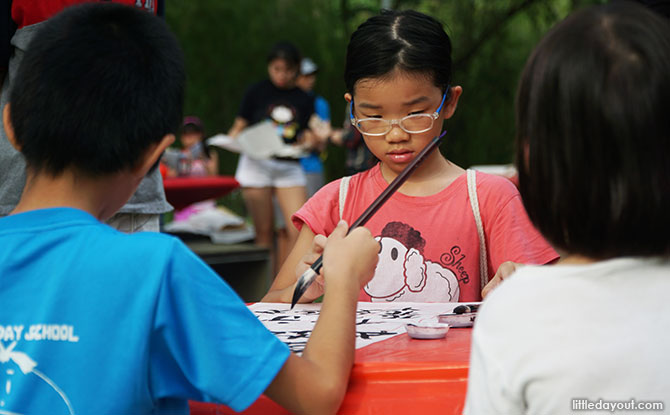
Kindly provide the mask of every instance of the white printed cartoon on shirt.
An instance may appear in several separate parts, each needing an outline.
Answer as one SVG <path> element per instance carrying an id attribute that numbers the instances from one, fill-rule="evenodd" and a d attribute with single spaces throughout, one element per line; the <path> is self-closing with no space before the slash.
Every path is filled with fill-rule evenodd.
<path id="1" fill-rule="evenodd" d="M 383 229 L 381 235 L 375 238 L 380 244 L 379 260 L 373 279 L 364 287 L 364 291 L 370 296 L 373 302 L 395 301 L 412 302 L 438 302 L 459 301 L 459 287 L 457 278 L 452 271 L 444 267 L 439 263 L 433 262 L 423 257 L 423 250 L 426 243 L 420 233 L 407 224 L 399 222 L 390 222 Z"/>
<path id="2" fill-rule="evenodd" d="M 296 119 L 296 110 L 292 106 L 285 104 L 278 104 L 270 107 L 268 111 L 269 117 L 277 127 L 278 133 L 287 143 L 295 142 L 298 128 L 298 123 Z"/>
<path id="3" fill-rule="evenodd" d="M 68 398 L 56 383 L 38 369 L 38 363 L 26 353 L 16 349 L 20 339 L 28 341 L 60 341 L 75 342 L 79 339 L 73 335 L 72 326 L 62 325 L 35 325 L 24 331 L 24 325 L 16 326 L 0 326 L 0 415 L 20 415 L 30 408 L 14 408 L 10 402 L 30 402 L 30 396 L 40 395 L 42 401 L 48 401 L 53 402 L 51 414 L 75 414 Z M 10 331 L 14 332 L 11 339 L 9 335 Z M 4 340 L 10 341 L 7 345 Z"/>

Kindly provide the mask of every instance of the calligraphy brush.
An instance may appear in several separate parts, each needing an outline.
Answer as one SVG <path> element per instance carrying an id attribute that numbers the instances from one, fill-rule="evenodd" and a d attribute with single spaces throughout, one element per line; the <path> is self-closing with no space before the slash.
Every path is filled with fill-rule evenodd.
<path id="1" fill-rule="evenodd" d="M 446 131 L 432 139 L 426 146 L 401 172 L 373 202 L 348 229 L 350 230 L 365 224 L 406 180 L 417 167 L 423 162 L 427 155 L 435 149 L 439 144 Z M 316 278 L 321 269 L 323 256 L 320 256 L 299 278 L 293 293 L 291 308 L 292 309 L 304 293 Z"/>

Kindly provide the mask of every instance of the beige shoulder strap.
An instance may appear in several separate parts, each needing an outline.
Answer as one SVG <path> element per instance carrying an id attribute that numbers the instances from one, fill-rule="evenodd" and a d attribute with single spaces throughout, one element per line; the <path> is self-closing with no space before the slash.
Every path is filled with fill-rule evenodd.
<path id="1" fill-rule="evenodd" d="M 467 185 L 470 202 L 477 229 L 480 249 L 479 256 L 481 289 L 488 283 L 489 278 L 487 263 L 487 251 L 484 231 L 479 207 L 476 183 L 476 174 L 475 170 L 469 169 L 467 171 Z"/>
<path id="2" fill-rule="evenodd" d="M 347 195 L 348 191 L 349 182 L 352 176 L 346 176 L 341 179 L 340 183 L 339 196 L 339 215 L 340 221 L 343 217 L 343 213 Z"/>

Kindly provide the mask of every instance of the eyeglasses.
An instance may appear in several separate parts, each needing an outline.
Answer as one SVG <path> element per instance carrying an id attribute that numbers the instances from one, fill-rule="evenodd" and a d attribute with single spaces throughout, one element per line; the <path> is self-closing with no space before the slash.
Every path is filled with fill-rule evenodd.
<path id="1" fill-rule="evenodd" d="M 428 131 L 433 127 L 435 121 L 439 116 L 441 110 L 446 99 L 449 88 L 448 86 L 438 108 L 434 113 L 430 114 L 425 113 L 408 115 L 398 120 L 387 120 L 380 118 L 372 118 L 356 119 L 353 114 L 353 98 L 349 110 L 351 124 L 359 130 L 363 134 L 370 136 L 382 136 L 388 134 L 392 129 L 394 125 L 398 125 L 405 132 L 411 134 L 416 134 Z"/>

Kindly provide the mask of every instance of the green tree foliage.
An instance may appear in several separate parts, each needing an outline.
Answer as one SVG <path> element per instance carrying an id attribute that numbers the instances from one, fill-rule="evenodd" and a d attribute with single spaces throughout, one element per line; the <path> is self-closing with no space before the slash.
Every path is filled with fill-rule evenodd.
<path id="1" fill-rule="evenodd" d="M 305 56 L 312 57 L 320 67 L 316 90 L 330 102 L 334 126 L 341 126 L 344 119 L 344 91 L 343 72 L 346 47 L 350 33 L 364 20 L 378 12 L 381 6 L 403 9 L 411 8 L 430 14 L 443 22 L 453 44 L 454 84 L 463 86 L 464 92 L 455 116 L 446 124 L 447 138 L 441 149 L 448 158 L 464 167 L 476 164 L 511 163 L 514 132 L 514 100 L 516 85 L 525 60 L 540 37 L 554 24 L 576 8 L 603 0 L 319 0 L 170 0 L 166 8 L 167 21 L 181 42 L 187 65 L 187 89 L 185 112 L 202 117 L 209 135 L 227 131 L 232 124 L 244 92 L 249 85 L 267 77 L 266 54 L 272 44 L 280 39 L 294 42 Z M 339 177 L 343 170 L 343 150 L 329 145 L 326 160 L 327 180 Z M 233 174 L 237 156 L 227 152 L 221 152 L 222 173 Z"/>

